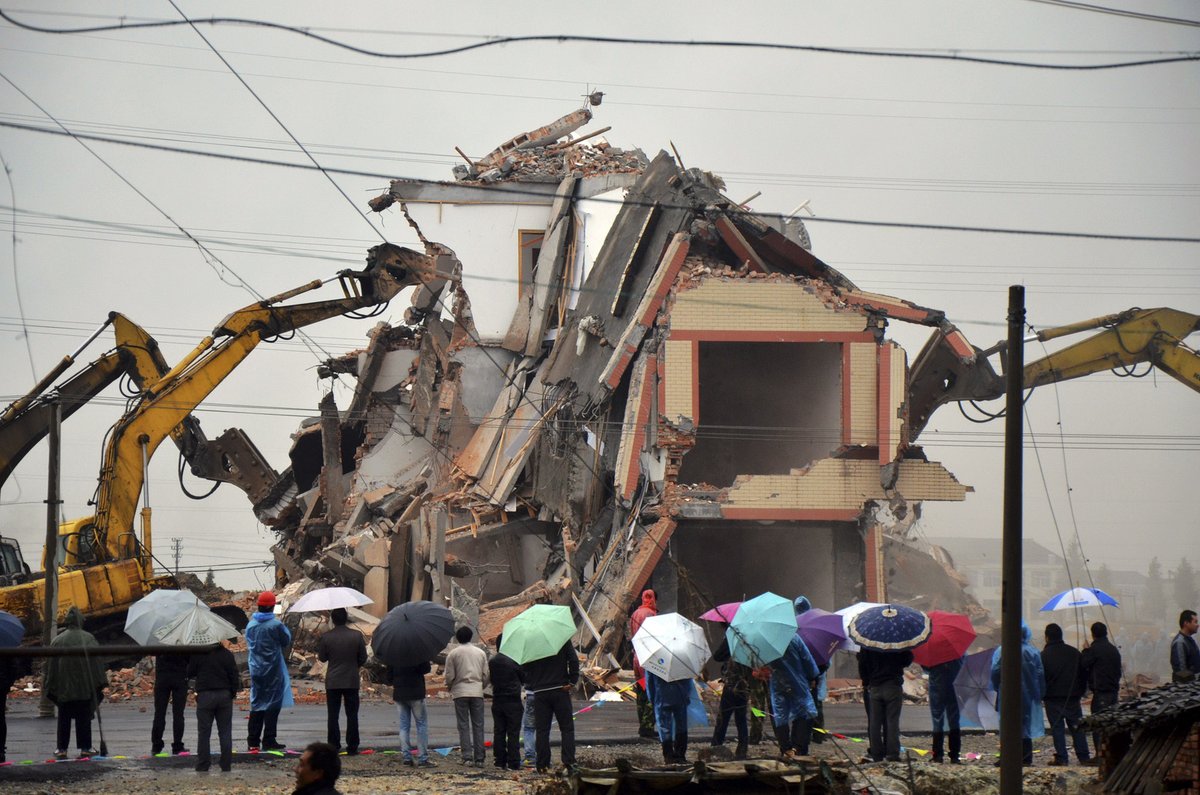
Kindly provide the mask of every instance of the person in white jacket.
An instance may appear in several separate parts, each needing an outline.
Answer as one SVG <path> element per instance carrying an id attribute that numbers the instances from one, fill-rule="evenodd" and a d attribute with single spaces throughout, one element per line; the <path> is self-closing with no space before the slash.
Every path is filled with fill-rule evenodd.
<path id="1" fill-rule="evenodd" d="M 447 655 L 444 673 L 445 682 L 454 701 L 456 719 L 464 765 L 482 767 L 485 759 L 484 722 L 484 689 L 489 685 L 489 675 L 487 654 L 484 650 L 470 643 L 473 633 L 471 627 L 463 626 L 456 631 L 455 637 L 459 645 L 450 651 Z"/>

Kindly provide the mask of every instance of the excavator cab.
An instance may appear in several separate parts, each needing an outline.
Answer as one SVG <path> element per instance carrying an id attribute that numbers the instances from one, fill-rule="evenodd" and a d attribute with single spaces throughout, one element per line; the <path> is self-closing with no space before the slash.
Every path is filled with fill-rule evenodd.
<path id="1" fill-rule="evenodd" d="M 20 546 L 16 539 L 0 536 L 0 587 L 28 582 L 33 577 L 29 565 L 24 562 Z"/>

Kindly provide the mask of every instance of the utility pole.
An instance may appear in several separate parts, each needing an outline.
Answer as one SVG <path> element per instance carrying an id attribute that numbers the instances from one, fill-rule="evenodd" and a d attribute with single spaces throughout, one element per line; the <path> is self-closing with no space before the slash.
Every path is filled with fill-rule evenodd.
<path id="1" fill-rule="evenodd" d="M 61 500 L 60 495 L 61 431 L 61 405 L 56 397 L 48 402 L 51 412 L 48 433 L 48 443 L 49 461 L 46 505 L 47 511 L 45 546 L 45 564 L 42 646 L 50 646 L 55 637 L 58 606 L 58 531 Z M 43 685 L 39 708 L 39 717 L 54 717 L 56 707 L 46 698 L 43 673 Z"/>
<path id="2" fill-rule="evenodd" d="M 1023 285 L 1012 285 L 1009 290 L 1008 335 L 1005 363 L 1006 374 L 1005 456 L 1003 497 L 1001 634 L 1000 753 L 1000 795 L 1020 795 L 1023 785 L 1022 760 L 1023 752 L 1021 608 L 1022 604 L 1023 392 L 1025 306 Z"/>
<path id="3" fill-rule="evenodd" d="M 172 540 L 174 560 L 174 573 L 176 577 L 178 577 L 180 562 L 182 551 L 182 543 L 183 539 L 175 536 Z"/>

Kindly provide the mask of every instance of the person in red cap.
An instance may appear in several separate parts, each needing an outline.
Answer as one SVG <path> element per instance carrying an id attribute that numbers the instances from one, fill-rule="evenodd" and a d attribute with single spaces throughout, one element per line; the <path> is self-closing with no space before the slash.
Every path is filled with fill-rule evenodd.
<path id="1" fill-rule="evenodd" d="M 642 681 L 644 681 L 644 672 L 634 650 L 633 655 L 636 701 L 639 720 L 639 737 L 657 737 L 654 710 Z M 645 589 L 641 596 L 641 605 L 633 612 L 630 621 L 629 636 L 631 640 L 647 617 L 657 616 L 656 593 L 651 589 Z"/>
<path id="2" fill-rule="evenodd" d="M 257 599 L 258 610 L 251 619 L 245 631 L 251 680 L 250 709 L 248 732 L 248 746 L 251 751 L 258 751 L 261 745 L 263 750 L 283 750 L 286 746 L 279 743 L 276 734 L 278 717 L 281 710 L 294 705 L 286 661 L 286 651 L 291 644 L 291 632 L 273 615 L 276 599 L 273 592 L 263 591 Z"/>

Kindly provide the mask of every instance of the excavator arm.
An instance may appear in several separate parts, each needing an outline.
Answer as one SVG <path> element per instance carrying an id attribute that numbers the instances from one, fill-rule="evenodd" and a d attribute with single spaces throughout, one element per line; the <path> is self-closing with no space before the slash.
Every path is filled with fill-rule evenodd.
<path id="1" fill-rule="evenodd" d="M 144 537 L 140 552 L 133 533 L 137 505 L 145 480 L 145 466 L 161 442 L 263 341 L 323 320 L 388 302 L 403 289 L 433 277 L 435 261 L 425 255 L 386 243 L 370 250 L 365 271 L 344 271 L 328 281 L 318 280 L 245 307 L 229 315 L 174 368 L 146 386 L 139 401 L 112 429 L 101 469 L 96 514 L 74 524 L 82 531 L 87 528 L 96 541 L 95 552 L 116 559 L 141 556 L 144 570 L 149 572 L 149 539 Z M 341 283 L 342 298 L 290 305 L 283 302 L 335 280 Z M 149 515 L 144 507 L 142 517 L 143 535 L 149 533 Z"/>
<path id="2" fill-rule="evenodd" d="M 1129 310 L 1038 332 L 1024 341 L 1049 341 L 1073 334 L 1102 329 L 1097 334 L 1025 365 L 1023 373 L 1024 387 L 1031 388 L 1117 368 L 1130 368 L 1141 363 L 1152 364 L 1200 393 L 1200 354 L 1185 343 L 1185 339 L 1200 328 L 1200 316 L 1168 308 Z M 948 402 L 997 399 L 1005 394 L 1006 343 L 999 343 L 984 351 L 971 345 L 955 327 L 946 323 L 931 336 L 910 367 L 908 394 L 908 442 L 914 442 L 935 410 Z M 1000 360 L 1000 374 L 988 361 L 993 354 Z"/>

